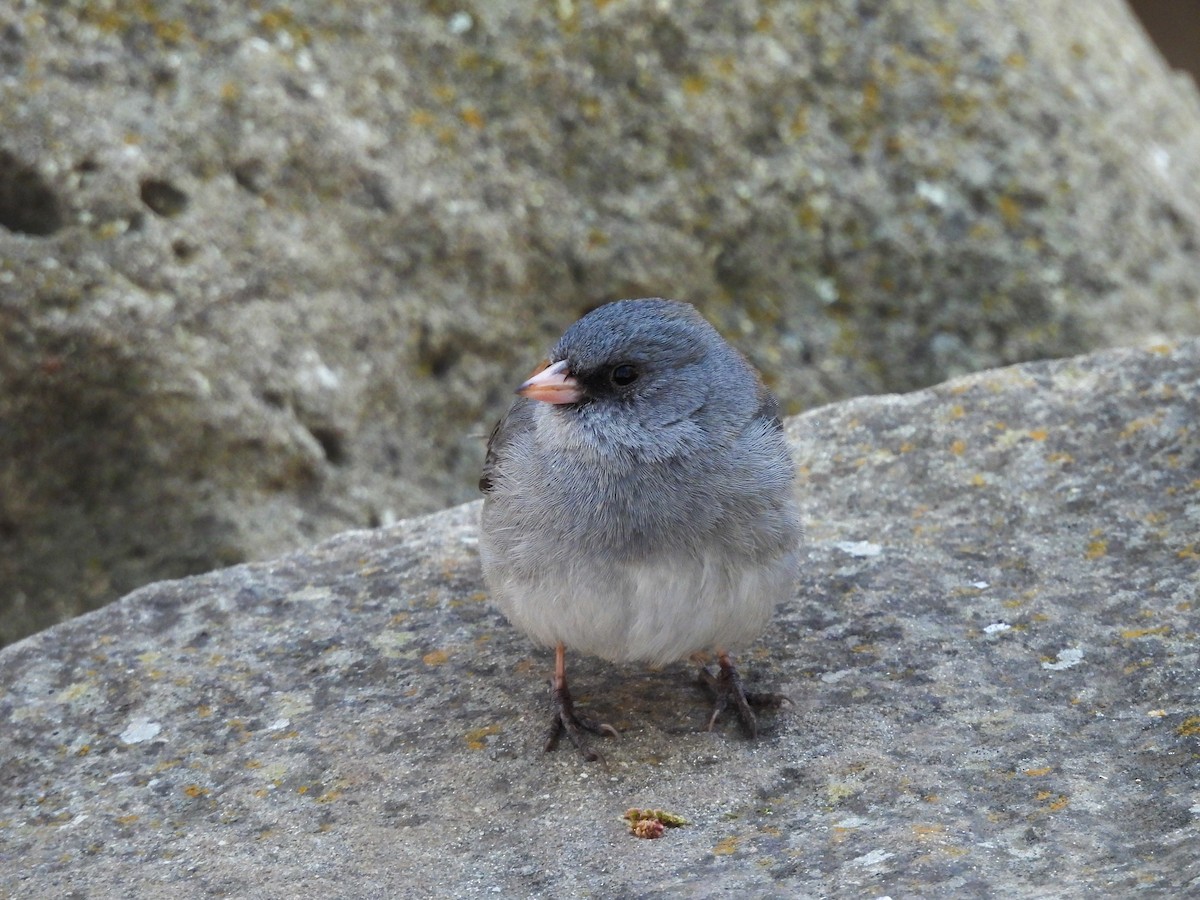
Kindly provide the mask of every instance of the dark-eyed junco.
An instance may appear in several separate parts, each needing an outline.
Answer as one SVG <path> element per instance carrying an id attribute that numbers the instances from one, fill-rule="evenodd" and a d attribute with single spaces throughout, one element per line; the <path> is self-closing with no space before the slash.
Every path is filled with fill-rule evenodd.
<path id="1" fill-rule="evenodd" d="M 606 303 L 572 325 L 552 349 L 548 366 L 516 389 L 519 397 L 491 435 L 480 482 L 484 497 L 481 543 L 483 570 L 494 600 L 509 620 L 539 644 L 557 648 L 553 686 L 554 718 L 545 749 L 552 749 L 563 731 L 589 760 L 600 756 L 587 748 L 582 731 L 617 734 L 611 727 L 577 716 L 566 684 L 566 648 L 615 662 L 638 661 L 661 664 L 714 652 L 719 667 L 715 674 L 702 665 L 701 677 L 717 697 L 709 728 L 731 701 L 750 736 L 758 732 L 753 706 L 778 705 L 778 695 L 746 693 L 729 654 L 762 633 L 776 605 L 793 591 L 800 529 L 792 488 L 794 473 L 774 398 L 748 363 L 688 304 L 659 298 Z"/>

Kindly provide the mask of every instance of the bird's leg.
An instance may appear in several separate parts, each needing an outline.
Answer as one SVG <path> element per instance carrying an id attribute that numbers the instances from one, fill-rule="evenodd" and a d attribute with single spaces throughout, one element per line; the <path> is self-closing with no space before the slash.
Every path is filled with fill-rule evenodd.
<path id="1" fill-rule="evenodd" d="M 766 692 L 749 692 L 744 689 L 741 678 L 729 654 L 724 651 L 718 651 L 718 673 L 714 674 L 702 663 L 699 670 L 699 680 L 714 697 L 714 708 L 708 724 L 708 730 L 712 730 L 720 716 L 732 702 L 744 729 L 750 738 L 758 738 L 757 718 L 753 709 L 774 709 L 791 702 L 785 695 Z"/>
<path id="2" fill-rule="evenodd" d="M 561 642 L 556 645 L 556 664 L 551 686 L 553 713 L 551 724 L 544 747 L 547 752 L 555 748 L 561 735 L 565 732 L 578 751 L 589 761 L 598 761 L 605 766 L 604 756 L 588 747 L 583 732 L 587 731 L 594 734 L 618 736 L 618 732 L 612 726 L 576 715 L 572 699 L 567 686 L 565 659 L 565 647 Z"/>

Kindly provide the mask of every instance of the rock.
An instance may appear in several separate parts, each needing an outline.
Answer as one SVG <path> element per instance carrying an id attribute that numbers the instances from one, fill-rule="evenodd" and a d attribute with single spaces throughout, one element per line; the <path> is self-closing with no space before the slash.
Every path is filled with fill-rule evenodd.
<path id="1" fill-rule="evenodd" d="M 347 533 L 299 554 L 144 588 L 113 605 L 0 650 L 0 755 L 5 761 L 0 789 L 0 894 L 29 897 L 231 895 L 396 896 L 990 896 L 1187 895 L 1200 886 L 1195 850 L 1200 769 L 1200 688 L 1195 681 L 1200 542 L 1200 340 L 983 372 L 912 394 L 863 398 L 818 409 L 789 421 L 809 535 L 797 597 L 742 659 L 749 679 L 786 690 L 796 705 L 769 719 L 761 741 L 749 744 L 731 722 L 705 733 L 706 701 L 681 665 L 654 672 L 575 658 L 571 671 L 581 702 L 624 733 L 606 744 L 607 771 L 566 750 L 540 753 L 550 651 L 536 650 L 489 606 L 479 577 L 476 504 L 374 531 Z M 687 821 L 650 842 L 629 834 L 627 809 L 659 810 Z"/>
<path id="2" fill-rule="evenodd" d="M 482 437 L 542 350 L 582 311 L 617 296 L 664 294 L 693 300 L 767 371 L 790 413 L 854 394 L 909 389 L 982 367 L 1200 329 L 1200 102 L 1193 84 L 1169 74 L 1121 1 L 922 3 L 524 4 L 293 3 L 212 8 L 179 2 L 107 5 L 67 0 L 0 8 L 0 601 L 0 641 L 115 597 L 145 582 L 277 554 L 346 528 L 372 526 L 473 496 Z"/>

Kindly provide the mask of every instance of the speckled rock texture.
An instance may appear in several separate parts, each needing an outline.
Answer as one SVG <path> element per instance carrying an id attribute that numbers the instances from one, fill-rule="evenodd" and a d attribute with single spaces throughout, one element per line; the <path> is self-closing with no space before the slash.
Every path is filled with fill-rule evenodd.
<path id="1" fill-rule="evenodd" d="M 996 364 L 1072 353 L 1153 334 L 1200 332 L 1200 102 L 1193 84 L 1168 72 L 1120 0 L 926 0 L 786 2 L 332 3 L 207 4 L 177 0 L 16 0 L 0 8 L 0 642 L 153 581 L 277 554 L 346 528 L 374 526 L 472 497 L 480 440 L 542 351 L 580 312 L 615 297 L 658 294 L 693 300 L 769 374 L 789 413 L 849 395 L 909 389 Z"/>
<path id="2" fill-rule="evenodd" d="M 913 394 L 864 398 L 818 409 L 788 422 L 800 470 L 797 488 L 809 528 L 798 592 L 742 662 L 750 680 L 786 690 L 795 706 L 765 719 L 761 741 L 751 745 L 731 722 L 705 733 L 708 705 L 683 665 L 658 671 L 573 659 L 574 684 L 584 706 L 621 729 L 621 739 L 603 741 L 608 768 L 586 763 L 571 749 L 540 753 L 551 656 L 515 633 L 489 605 L 479 576 L 476 504 L 373 531 L 347 533 L 301 554 L 144 588 L 113 605 L 0 650 L 0 895 L 25 898 L 212 897 L 982 897 L 1186 896 L 1200 891 L 1200 694 L 1197 628 L 1200 582 L 1200 340 L 984 372 Z M 621 817 L 629 807 L 662 809 L 688 820 L 654 841 L 632 837 Z"/>

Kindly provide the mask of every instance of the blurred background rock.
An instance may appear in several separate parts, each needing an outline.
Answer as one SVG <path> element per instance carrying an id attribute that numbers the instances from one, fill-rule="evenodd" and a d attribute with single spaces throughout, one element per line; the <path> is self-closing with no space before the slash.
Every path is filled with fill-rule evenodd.
<path id="1" fill-rule="evenodd" d="M 629 0 L 533 4 L 497 2 L 214 4 L 20 0 L 0 8 L 0 641 L 9 641 L 150 582 L 280 553 L 336 531 L 375 525 L 472 497 L 485 434 L 519 380 L 566 325 L 587 309 L 618 296 L 663 295 L 692 300 L 769 375 L 788 413 L 856 394 L 913 389 L 969 370 L 1200 330 L 1200 96 L 1192 79 L 1169 68 L 1121 0 L 944 0 L 805 0 L 688 5 Z M 1136 3 L 1169 54 L 1175 66 L 1196 65 L 1197 3 Z"/>

